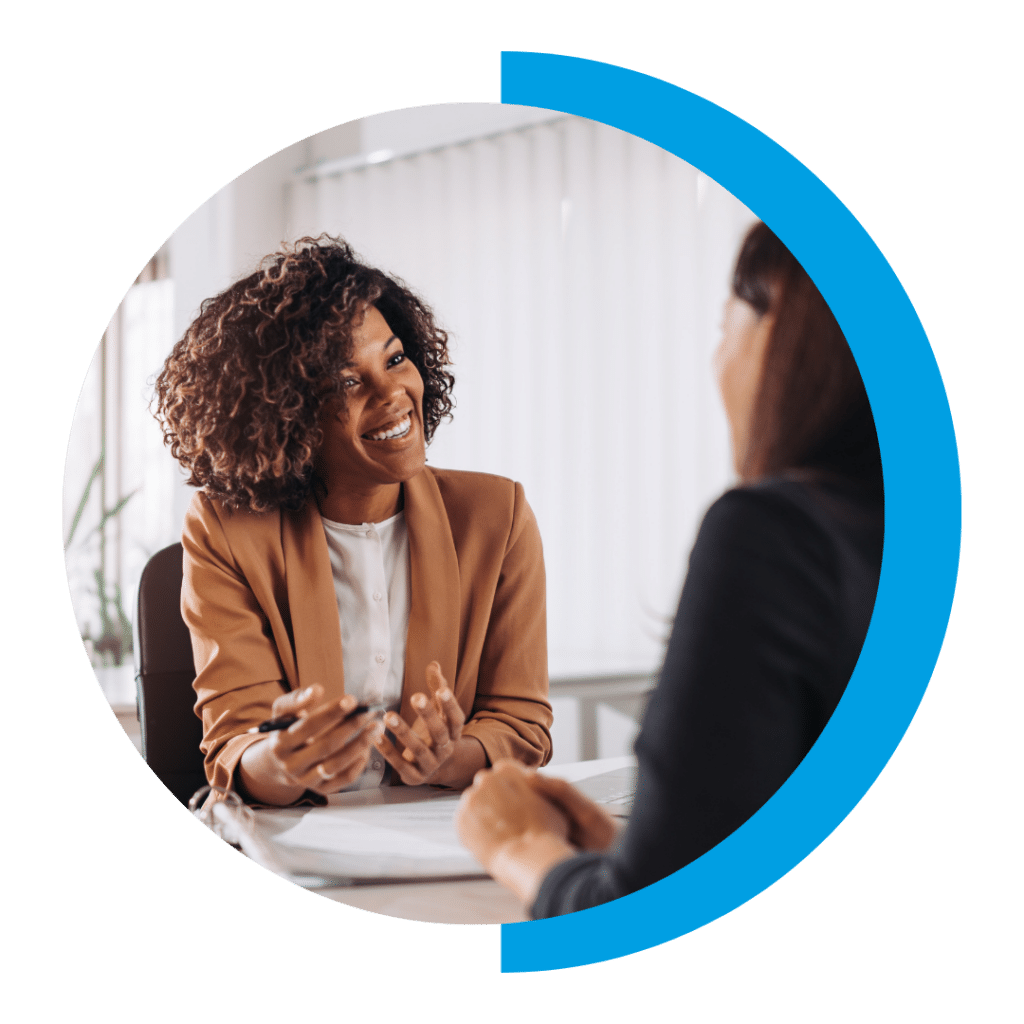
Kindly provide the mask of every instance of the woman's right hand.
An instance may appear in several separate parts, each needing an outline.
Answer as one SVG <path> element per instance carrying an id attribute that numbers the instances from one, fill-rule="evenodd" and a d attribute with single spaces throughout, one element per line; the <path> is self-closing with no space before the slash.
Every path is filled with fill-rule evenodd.
<path id="1" fill-rule="evenodd" d="M 365 769 L 372 744 L 383 731 L 382 724 L 374 722 L 372 712 L 345 721 L 357 705 L 355 697 L 347 694 L 342 700 L 322 703 L 322 687 L 314 686 L 285 694 L 275 700 L 272 709 L 272 716 L 296 715 L 298 720 L 286 729 L 272 732 L 267 738 L 248 747 L 243 754 L 238 767 L 239 781 L 246 795 L 256 802 L 278 805 L 293 804 L 307 789 L 325 795 L 340 791 L 356 779 Z"/>
<path id="2" fill-rule="evenodd" d="M 568 839 L 575 846 L 587 851 L 605 851 L 611 846 L 618 834 L 619 827 L 614 818 L 601 806 L 588 798 L 572 785 L 561 779 L 534 773 L 529 776 L 529 783 L 535 791 L 557 807 L 569 823 Z"/>

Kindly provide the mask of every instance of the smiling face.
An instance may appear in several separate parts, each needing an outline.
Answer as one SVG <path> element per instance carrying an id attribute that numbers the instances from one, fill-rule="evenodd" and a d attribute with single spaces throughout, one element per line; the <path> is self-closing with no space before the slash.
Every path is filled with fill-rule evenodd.
<path id="1" fill-rule="evenodd" d="M 774 324 L 774 317 L 770 312 L 760 316 L 753 306 L 733 295 L 726 303 L 723 317 L 721 342 L 714 358 L 720 391 L 730 425 L 734 465 L 739 473 L 745 458 L 751 420 L 760 385 L 765 354 Z"/>
<path id="2" fill-rule="evenodd" d="M 322 514 L 335 521 L 357 523 L 382 521 L 399 510 L 400 484 L 421 472 L 425 463 L 425 438 L 422 419 L 423 381 L 415 365 L 405 356 L 403 346 L 375 306 L 368 306 L 361 322 L 353 326 L 351 360 L 342 372 L 343 399 L 340 395 L 326 402 L 320 417 L 323 439 L 316 465 L 329 491 L 321 507 Z"/>

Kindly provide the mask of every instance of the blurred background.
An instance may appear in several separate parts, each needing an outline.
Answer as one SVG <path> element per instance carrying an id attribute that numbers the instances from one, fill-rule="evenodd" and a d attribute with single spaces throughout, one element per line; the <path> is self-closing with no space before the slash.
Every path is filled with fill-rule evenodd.
<path id="1" fill-rule="evenodd" d="M 709 502 L 732 481 L 728 436 L 711 366 L 733 259 L 753 215 L 712 180 L 661 149 L 606 126 L 545 110 L 485 104 L 457 104 L 395 111 L 339 126 L 279 152 L 238 177 L 197 210 L 154 255 L 111 319 L 91 365 L 76 412 L 66 464 L 63 521 L 69 583 L 79 628 L 105 695 L 136 742 L 134 613 L 139 576 L 150 555 L 178 540 L 190 492 L 149 411 L 154 376 L 206 297 L 216 294 L 289 240 L 325 232 L 342 236 L 369 262 L 402 279 L 427 301 L 451 335 L 456 406 L 453 421 L 441 425 L 427 454 L 430 465 L 500 474 L 521 481 L 541 527 L 547 572 L 549 645 L 556 763 L 628 752 L 662 654 L 696 528 Z"/>

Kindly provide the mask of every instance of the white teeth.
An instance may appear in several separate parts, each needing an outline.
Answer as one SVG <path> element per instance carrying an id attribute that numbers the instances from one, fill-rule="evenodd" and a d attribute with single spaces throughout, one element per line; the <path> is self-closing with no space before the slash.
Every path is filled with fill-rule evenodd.
<path id="1" fill-rule="evenodd" d="M 369 435 L 370 439 L 379 441 L 404 436 L 411 428 L 411 419 L 407 416 L 392 428 L 388 431 L 384 431 Z"/>

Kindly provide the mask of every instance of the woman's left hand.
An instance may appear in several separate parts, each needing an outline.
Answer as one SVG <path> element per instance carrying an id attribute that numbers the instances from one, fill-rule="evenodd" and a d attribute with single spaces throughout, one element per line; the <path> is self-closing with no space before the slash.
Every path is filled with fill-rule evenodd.
<path id="1" fill-rule="evenodd" d="M 401 750 L 385 735 L 375 744 L 406 785 L 435 784 L 459 788 L 468 784 L 478 770 L 486 766 L 487 760 L 483 747 L 477 739 L 462 736 L 465 717 L 441 671 L 439 663 L 435 661 L 427 666 L 426 679 L 432 697 L 417 692 L 410 701 L 419 715 L 411 728 L 397 713 L 391 712 L 384 717 L 384 724 L 401 745 Z"/>

